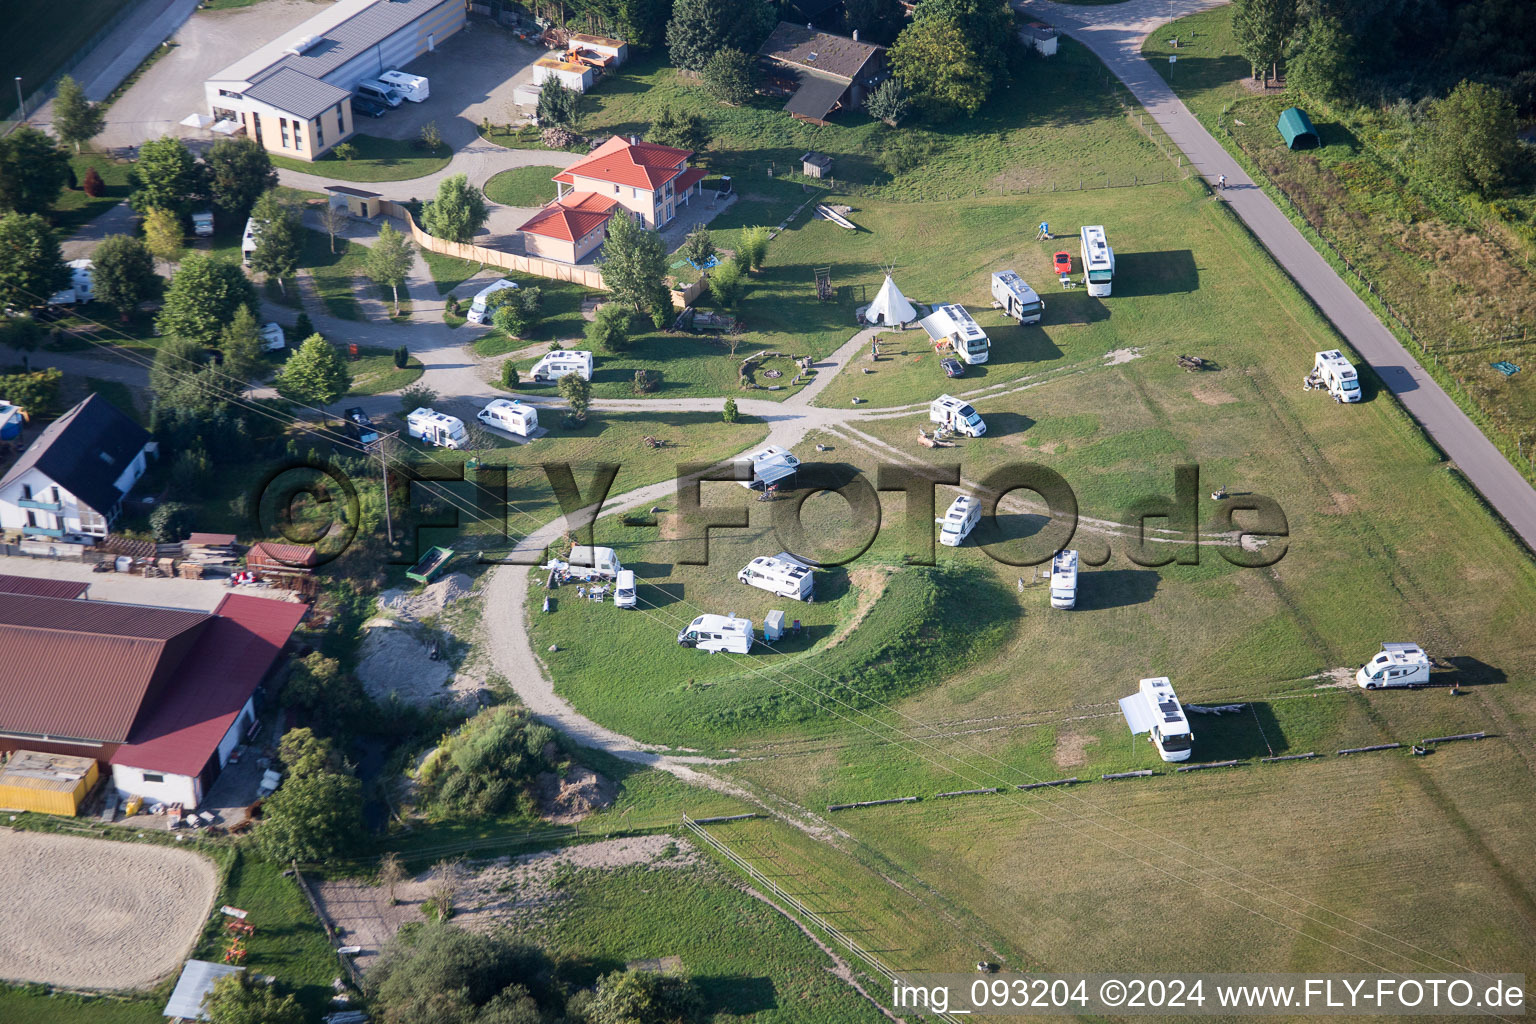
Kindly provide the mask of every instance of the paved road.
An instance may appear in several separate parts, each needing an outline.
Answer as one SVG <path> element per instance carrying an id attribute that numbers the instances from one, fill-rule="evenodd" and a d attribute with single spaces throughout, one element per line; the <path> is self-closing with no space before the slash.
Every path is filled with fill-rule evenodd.
<path id="1" fill-rule="evenodd" d="M 1480 493 L 1532 550 L 1536 550 L 1536 490 L 1463 412 L 1225 150 L 1196 119 L 1141 54 L 1141 43 L 1159 24 L 1219 5 L 1223 0 L 1134 0 L 1107 7 L 1069 6 L 1045 0 L 1013 0 L 1017 8 L 1051 23 L 1089 48 L 1120 78 L 1194 165 L 1211 183 L 1224 173 L 1228 183 L 1224 198 L 1286 271 L 1308 295 Z M 1308 368 L 1298 363 L 1298 378 Z"/>

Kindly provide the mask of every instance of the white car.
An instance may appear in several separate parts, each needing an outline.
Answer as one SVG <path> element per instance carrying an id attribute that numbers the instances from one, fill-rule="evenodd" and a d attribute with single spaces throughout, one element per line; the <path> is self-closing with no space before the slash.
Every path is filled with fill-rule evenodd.
<path id="1" fill-rule="evenodd" d="M 283 350 L 286 346 L 285 333 L 281 325 L 276 322 L 269 322 L 260 328 L 259 333 L 262 343 L 263 350 L 269 352 Z"/>

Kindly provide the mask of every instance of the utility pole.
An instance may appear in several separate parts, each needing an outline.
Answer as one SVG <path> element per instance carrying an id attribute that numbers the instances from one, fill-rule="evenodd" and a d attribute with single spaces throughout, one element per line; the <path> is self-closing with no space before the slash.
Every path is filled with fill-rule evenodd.
<path id="1" fill-rule="evenodd" d="M 18 100 L 18 107 L 20 114 L 20 120 L 25 121 L 27 117 L 26 109 L 21 87 L 22 80 L 22 76 L 15 76 L 15 84 Z"/>
<path id="2" fill-rule="evenodd" d="M 367 446 L 369 453 L 378 455 L 380 461 L 385 507 L 385 517 L 388 543 L 392 546 L 394 541 L 393 534 L 387 459 L 390 450 L 398 440 L 398 430 L 381 436 Z"/>

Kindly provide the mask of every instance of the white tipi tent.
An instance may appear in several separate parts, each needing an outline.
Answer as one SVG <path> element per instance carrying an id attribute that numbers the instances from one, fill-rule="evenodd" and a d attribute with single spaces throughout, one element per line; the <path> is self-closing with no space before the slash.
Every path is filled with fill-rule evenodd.
<path id="1" fill-rule="evenodd" d="M 917 319 L 917 314 L 912 305 L 896 286 L 891 276 L 887 274 L 883 284 L 876 297 L 865 311 L 865 318 L 868 323 L 892 326 L 908 323 Z"/>

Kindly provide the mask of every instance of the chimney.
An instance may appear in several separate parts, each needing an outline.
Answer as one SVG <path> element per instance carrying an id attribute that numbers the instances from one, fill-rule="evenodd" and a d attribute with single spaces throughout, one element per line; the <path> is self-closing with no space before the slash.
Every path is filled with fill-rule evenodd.
<path id="1" fill-rule="evenodd" d="M 813 31 L 813 26 L 811 22 L 807 22 L 806 27 L 807 31 Z"/>
<path id="2" fill-rule="evenodd" d="M 859 30 L 856 28 L 852 30 L 852 40 L 856 42 L 859 40 Z"/>
<path id="3" fill-rule="evenodd" d="M 631 135 L 629 138 L 630 145 L 638 145 L 640 141 L 638 136 Z"/>

